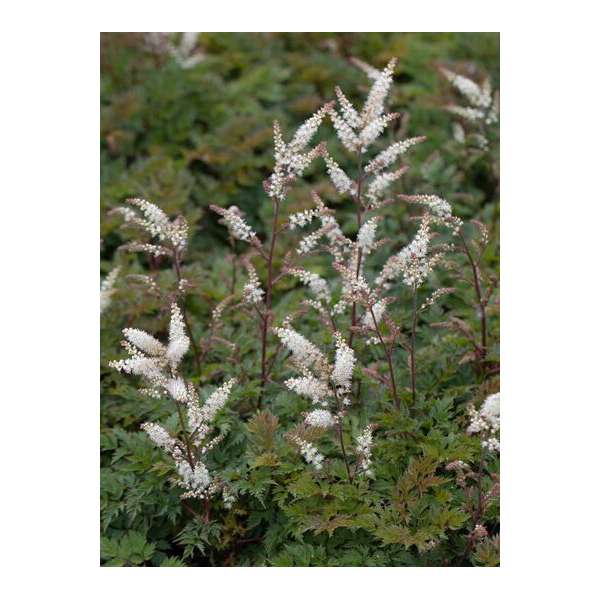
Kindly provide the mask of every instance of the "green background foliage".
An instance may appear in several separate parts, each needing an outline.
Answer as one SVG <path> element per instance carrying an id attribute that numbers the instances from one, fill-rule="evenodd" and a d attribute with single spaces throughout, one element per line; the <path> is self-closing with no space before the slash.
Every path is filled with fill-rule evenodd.
<path id="1" fill-rule="evenodd" d="M 120 357 L 121 328 L 131 326 L 162 336 L 169 325 L 164 305 L 121 278 L 116 294 L 101 323 L 101 561 L 108 566 L 431 566 L 467 564 L 495 566 L 499 561 L 497 539 L 490 538 L 466 554 L 469 521 L 464 494 L 444 465 L 457 459 L 476 467 L 481 452 L 478 440 L 466 434 L 466 406 L 499 389 L 495 368 L 484 377 L 470 361 L 458 364 L 470 346 L 459 330 L 427 326 L 456 316 L 470 331 L 479 331 L 471 285 L 448 273 L 437 272 L 426 291 L 445 285 L 457 290 L 423 315 L 418 330 L 419 397 L 409 413 L 395 411 L 386 389 L 359 371 L 362 402 L 349 419 L 352 435 L 369 422 L 376 423 L 374 454 L 375 479 L 348 483 L 339 457 L 329 461 L 326 477 L 317 474 L 304 463 L 284 435 L 298 423 L 309 402 L 287 391 L 280 383 L 292 372 L 283 360 L 278 361 L 261 413 L 256 410 L 259 371 L 256 323 L 239 313 L 228 313 L 221 336 L 238 344 L 236 362 L 225 346 L 215 346 L 197 373 L 190 358 L 186 375 L 200 387 L 203 399 L 227 377 L 236 376 L 240 382 L 217 422 L 226 439 L 211 455 L 211 468 L 220 471 L 238 496 L 233 508 L 226 511 L 220 498 L 213 499 L 208 523 L 181 504 L 178 489 L 171 487 L 172 465 L 138 427 L 146 420 L 158 421 L 177 431 L 176 414 L 169 403 L 138 394 L 132 381 L 106 367 L 109 360 Z M 101 264 L 103 276 L 118 263 L 128 275 L 152 270 L 160 283 L 173 284 L 168 265 L 151 265 L 145 257 L 117 251 L 131 237 L 120 227 L 122 220 L 106 214 L 128 197 L 141 195 L 171 215 L 184 214 L 192 229 L 183 274 L 194 286 L 186 304 L 196 340 L 206 335 L 211 309 L 230 293 L 233 270 L 227 233 L 207 205 L 239 206 L 260 236 L 266 233 L 272 212 L 262 184 L 272 168 L 272 121 L 278 118 L 286 135 L 334 95 L 334 85 L 340 85 L 351 101 L 361 102 L 369 82 L 347 59 L 352 55 L 381 68 L 393 55 L 399 58 L 388 108 L 404 114 L 384 139 L 427 135 L 427 141 L 411 150 L 408 173 L 395 189 L 404 193 L 435 193 L 450 200 L 457 215 L 466 220 L 477 218 L 489 227 L 491 242 L 484 253 L 482 269 L 498 274 L 499 170 L 497 133 L 492 132 L 488 151 L 452 139 L 453 117 L 442 108 L 458 98 L 436 69 L 443 64 L 478 80 L 488 73 L 494 90 L 499 89 L 499 39 L 497 34 L 304 33 L 202 33 L 197 42 L 204 59 L 192 69 L 182 69 L 172 58 L 149 51 L 141 34 L 104 34 L 101 41 Z M 283 209 L 292 212 L 311 207 L 309 190 L 316 189 L 335 211 L 345 232 L 355 233 L 352 204 L 338 199 L 320 166 L 312 166 Z M 392 243 L 372 256 L 369 275 L 415 234 L 405 205 L 387 207 L 382 232 Z M 278 319 L 298 308 L 304 292 L 290 277 L 277 287 L 275 311 Z M 303 334 L 322 348 L 331 348 L 331 337 L 309 313 L 297 321 Z M 490 362 L 498 361 L 498 306 L 490 304 Z M 397 369 L 402 396 L 410 397 L 406 355 L 397 352 Z M 491 537 L 499 532 L 499 505 L 493 500 L 484 520 Z M 483 488 L 489 490 L 499 469 L 498 459 L 487 454 Z M 397 290 L 400 300 L 394 304 L 394 317 L 403 324 L 411 317 L 407 297 Z M 318 132 L 336 158 L 344 155 L 329 125 Z M 366 366 L 379 360 L 375 350 L 361 347 L 359 359 Z M 325 436 L 318 442 L 327 456 L 336 456 L 336 447 Z M 310 258 L 307 267 L 325 273 L 325 262 Z M 238 296 L 246 274 L 236 273 L 235 289 Z M 291 242 L 278 253 L 277 261 L 293 247 Z"/>

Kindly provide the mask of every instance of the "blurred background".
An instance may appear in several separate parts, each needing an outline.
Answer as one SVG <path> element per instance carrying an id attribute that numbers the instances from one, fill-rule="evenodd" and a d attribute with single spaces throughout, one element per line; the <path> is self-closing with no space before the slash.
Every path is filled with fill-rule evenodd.
<path id="1" fill-rule="evenodd" d="M 350 99 L 360 104 L 370 83 L 363 73 L 348 62 L 352 55 L 381 69 L 391 57 L 398 57 L 395 81 L 387 107 L 404 115 L 386 135 L 391 139 L 427 134 L 427 141 L 411 150 L 409 162 L 411 169 L 396 190 L 407 193 L 434 192 L 451 201 L 460 217 L 481 219 L 493 228 L 498 218 L 499 180 L 497 139 L 470 138 L 458 119 L 443 108 L 450 103 L 458 103 L 460 97 L 438 70 L 442 65 L 480 82 L 489 75 L 493 90 L 499 89 L 499 33 L 108 33 L 101 36 L 101 226 L 103 271 L 111 266 L 116 248 L 124 241 L 118 229 L 120 217 L 105 217 L 108 210 L 129 196 L 143 196 L 173 215 L 183 212 L 193 227 L 188 262 L 204 256 L 208 249 L 227 248 L 226 231 L 207 208 L 210 203 L 239 206 L 260 235 L 270 210 L 262 185 L 272 166 L 272 121 L 278 118 L 287 140 L 300 123 L 325 102 L 334 98 L 334 87 L 339 84 Z M 336 203 L 336 194 L 319 166 L 308 171 L 305 186 L 295 186 L 294 211 L 311 204 L 307 188 L 316 188 L 330 205 Z M 343 167 L 344 154 L 333 134 L 333 127 L 325 125 L 319 132 Z M 347 207 L 337 206 L 342 224 Z M 352 206 L 348 206 L 348 225 L 352 227 Z"/>

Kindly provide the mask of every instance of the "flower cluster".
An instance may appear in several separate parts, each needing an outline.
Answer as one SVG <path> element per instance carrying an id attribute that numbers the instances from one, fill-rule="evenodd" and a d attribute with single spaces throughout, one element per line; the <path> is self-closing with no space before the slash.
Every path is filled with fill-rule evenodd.
<path id="1" fill-rule="evenodd" d="M 328 410 L 322 409 L 315 409 L 306 415 L 305 419 L 305 423 L 311 427 L 320 428 L 326 429 L 331 427 L 336 424 L 336 419 Z"/>
<path id="2" fill-rule="evenodd" d="M 498 437 L 500 426 L 500 393 L 496 393 L 488 396 L 479 410 L 476 410 L 472 405 L 469 409 L 470 423 L 467 429 L 468 433 L 476 434 L 480 435 L 482 447 L 495 452 L 500 451 L 500 443 Z"/>
<path id="3" fill-rule="evenodd" d="M 362 251 L 363 255 L 369 255 L 376 246 L 376 241 L 375 239 L 377 227 L 381 219 L 380 217 L 376 216 L 370 219 L 363 224 L 360 229 L 357 236 L 357 244 Z"/>
<path id="4" fill-rule="evenodd" d="M 375 173 L 391 165 L 398 157 L 407 152 L 408 149 L 417 144 L 425 141 L 426 137 L 424 136 L 417 137 L 411 138 L 394 143 L 380 153 L 366 165 L 365 170 L 366 173 Z"/>
<path id="5" fill-rule="evenodd" d="M 243 218 L 243 214 L 238 207 L 234 205 L 226 209 L 213 204 L 209 206 L 213 211 L 222 216 L 223 218 L 220 222 L 224 223 L 227 227 L 230 233 L 233 238 L 252 243 L 256 245 L 261 245 L 253 229 L 247 224 Z"/>
<path id="6" fill-rule="evenodd" d="M 288 326 L 283 328 L 275 328 L 274 332 L 279 338 L 284 347 L 292 353 L 292 359 L 295 365 L 303 369 L 309 369 L 315 365 L 320 369 L 322 366 L 327 364 L 325 356 L 318 348 L 299 333 Z"/>
<path id="7" fill-rule="evenodd" d="M 307 463 L 313 465 L 316 471 L 322 470 L 322 463 L 324 459 L 323 455 L 319 453 L 319 452 L 313 444 L 295 435 L 292 439 L 299 447 L 301 453 Z"/>
<path id="8" fill-rule="evenodd" d="M 296 378 L 291 378 L 285 381 L 286 387 L 301 396 L 307 397 L 316 405 L 328 406 L 327 398 L 331 395 L 331 391 L 327 382 L 320 379 L 310 374 L 300 377 Z"/>
<path id="9" fill-rule="evenodd" d="M 342 294 L 342 300 L 347 303 L 356 302 L 368 309 L 378 302 L 378 298 L 367 282 L 363 275 L 357 274 L 356 263 L 356 259 L 350 261 L 350 267 L 340 263 L 334 263 L 333 267 L 337 270 L 341 277 L 343 285 Z"/>
<path id="10" fill-rule="evenodd" d="M 340 167 L 338 163 L 327 153 L 324 155 L 328 173 L 334 186 L 339 194 L 343 195 L 348 193 L 352 195 L 356 194 L 356 185 Z"/>
<path id="11" fill-rule="evenodd" d="M 322 301 L 328 304 L 331 302 L 331 293 L 327 281 L 316 273 L 304 269 L 292 268 L 287 271 L 291 275 L 298 277 L 303 284 L 307 285 L 309 289 L 318 301 Z"/>
<path id="12" fill-rule="evenodd" d="M 383 71 L 379 72 L 374 69 L 369 70 L 374 77 L 373 83 L 360 115 L 338 86 L 336 92 L 341 114 L 334 109 L 330 109 L 330 117 L 339 139 L 346 148 L 353 153 L 357 152 L 364 153 L 367 149 L 381 134 L 389 123 L 398 117 L 397 113 L 382 114 L 384 109 L 384 103 L 391 87 L 393 71 L 397 60 L 392 59 Z"/>
<path id="13" fill-rule="evenodd" d="M 288 225 L 290 230 L 294 230 L 296 228 L 301 228 L 312 222 L 315 218 L 319 216 L 320 212 L 318 209 L 306 209 L 306 210 L 295 213 L 290 214 L 288 218 Z"/>
<path id="14" fill-rule="evenodd" d="M 298 128 L 289 144 L 284 142 L 279 123 L 275 121 L 273 127 L 275 154 L 275 166 L 272 174 L 267 181 L 266 188 L 268 195 L 278 202 L 284 200 L 287 194 L 287 189 L 293 180 L 302 175 L 305 170 L 316 157 L 322 155 L 324 151 L 323 146 L 319 145 L 307 152 L 303 152 L 311 141 L 326 115 L 332 108 L 331 103 L 322 107 Z"/>
<path id="15" fill-rule="evenodd" d="M 209 440 L 215 417 L 229 398 L 235 379 L 230 379 L 208 397 L 201 406 L 198 394 L 191 383 L 186 383 L 178 373 L 178 367 L 189 346 L 182 315 L 177 305 L 173 304 L 169 332 L 169 344 L 165 345 L 153 336 L 142 330 L 129 328 L 122 330 L 125 338 L 124 346 L 130 354 L 130 358 L 112 362 L 108 365 L 122 372 L 142 376 L 151 387 L 145 391 L 154 395 L 166 392 L 178 406 L 186 407 L 187 423 L 181 423 L 182 439 L 173 436 L 159 424 L 148 421 L 141 426 L 155 445 L 162 449 L 173 459 L 178 476 L 176 484 L 185 489 L 182 498 L 207 498 L 219 488 L 219 484 L 213 481 L 202 457 L 222 440 L 222 435 Z"/>
<path id="16" fill-rule="evenodd" d="M 181 253 L 185 250 L 188 240 L 188 225 L 184 217 L 180 216 L 171 221 L 161 208 L 143 198 L 130 198 L 125 201 L 140 211 L 141 216 L 134 210 L 128 207 L 119 207 L 112 210 L 110 214 L 121 214 L 124 218 L 125 224 L 137 225 L 147 232 L 152 238 L 156 238 L 161 244 L 156 245 L 133 242 L 124 247 L 131 251 L 145 251 L 155 256 L 164 255 L 171 255 L 173 251 Z"/>
<path id="17" fill-rule="evenodd" d="M 345 394 L 349 393 L 351 385 L 353 373 L 356 361 L 355 355 L 353 349 L 349 347 L 339 332 L 335 332 L 334 336 L 336 347 L 336 351 L 334 367 L 331 376 L 331 380 L 336 387 L 338 394 Z"/>
<path id="18" fill-rule="evenodd" d="M 392 281 L 402 274 L 404 282 L 407 286 L 417 288 L 424 282 L 434 266 L 439 260 L 440 254 L 430 254 L 429 250 L 431 238 L 430 219 L 426 217 L 422 220 L 418 231 L 413 240 L 397 254 L 390 257 L 386 262 L 376 280 L 376 285 L 386 288 Z"/>
<path id="19" fill-rule="evenodd" d="M 419 310 L 422 311 L 429 307 L 434 305 L 437 301 L 437 300 L 443 296 L 454 292 L 456 290 L 453 288 L 439 288 L 433 292 L 420 306 Z"/>
<path id="20" fill-rule="evenodd" d="M 333 365 L 330 364 L 325 356 L 316 346 L 290 327 L 274 329 L 284 347 L 291 351 L 291 359 L 293 363 L 302 373 L 302 377 L 289 379 L 285 383 L 289 389 L 309 398 L 316 404 L 327 406 L 327 398 L 336 398 L 339 404 L 343 404 L 345 395 L 350 391 L 352 376 L 356 360 L 353 349 L 349 347 L 339 332 L 335 334 L 336 353 Z"/>
<path id="21" fill-rule="evenodd" d="M 378 208 L 382 197 L 391 184 L 398 180 L 407 171 L 407 167 L 403 167 L 395 171 L 379 173 L 372 181 L 369 185 L 367 191 L 366 196 L 369 201 L 371 210 L 372 209 Z"/>
<path id="22" fill-rule="evenodd" d="M 453 215 L 450 203 L 446 200 L 435 195 L 405 195 L 401 194 L 399 197 L 408 202 L 424 206 L 428 214 L 430 223 L 433 223 L 445 226 L 454 234 L 457 235 L 463 223 L 461 219 Z"/>
<path id="23" fill-rule="evenodd" d="M 334 333 L 336 349 L 333 364 L 329 363 L 324 354 L 310 342 L 289 327 L 274 330 L 283 344 L 292 354 L 292 362 L 302 375 L 298 377 L 288 379 L 285 384 L 288 389 L 311 400 L 314 406 L 313 410 L 304 415 L 304 424 L 309 427 L 328 430 L 336 427 L 340 436 L 345 409 L 350 403 L 349 396 L 356 359 L 354 351 L 338 332 Z M 296 434 L 293 439 L 300 447 L 305 460 L 319 469 L 323 458 L 314 445 Z"/>
<path id="24" fill-rule="evenodd" d="M 372 435 L 373 427 L 369 424 L 364 429 L 356 438 L 356 452 L 359 459 L 357 467 L 357 472 L 364 472 L 365 475 L 369 477 L 373 477 L 373 472 L 371 468 L 372 462 L 372 449 L 373 439 Z"/>
<path id="25" fill-rule="evenodd" d="M 388 298 L 383 298 L 370 307 L 370 309 L 364 313 L 362 320 L 362 324 L 367 330 L 375 331 L 376 327 L 381 321 L 387 309 L 387 306 L 391 300 Z"/>
<path id="26" fill-rule="evenodd" d="M 260 304 L 263 300 L 264 292 L 262 288 L 256 271 L 250 262 L 246 260 L 245 264 L 249 278 L 243 288 L 242 295 L 243 302 L 247 304 L 254 305 Z"/>
<path id="27" fill-rule="evenodd" d="M 102 314 L 110 305 L 112 297 L 116 290 L 116 282 L 120 272 L 120 267 L 118 266 L 111 270 L 104 280 L 101 281 L 100 292 L 100 313 Z"/>
<path id="28" fill-rule="evenodd" d="M 122 330 L 125 338 L 123 345 L 129 354 L 130 358 L 110 362 L 109 366 L 121 372 L 141 376 L 154 388 L 161 388 L 168 391 L 181 360 L 188 349 L 190 342 L 185 332 L 185 327 L 180 309 L 175 303 L 171 305 L 171 320 L 169 330 L 169 344 L 165 345 L 151 335 L 141 330 L 128 328 Z"/>
<path id="29" fill-rule="evenodd" d="M 441 72 L 446 78 L 469 103 L 468 107 L 453 105 L 447 106 L 448 111 L 469 121 L 475 122 L 479 121 L 489 125 L 498 122 L 498 106 L 492 95 L 491 82 L 487 77 L 481 85 L 480 85 L 468 78 L 442 67 Z"/>

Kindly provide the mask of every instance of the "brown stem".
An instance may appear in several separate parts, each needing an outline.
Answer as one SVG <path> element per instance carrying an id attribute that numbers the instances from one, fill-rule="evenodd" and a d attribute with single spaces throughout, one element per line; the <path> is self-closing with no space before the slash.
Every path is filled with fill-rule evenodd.
<path id="1" fill-rule="evenodd" d="M 357 227 L 359 232 L 362 225 L 362 209 L 361 196 L 363 176 L 362 165 L 362 154 L 359 150 L 358 165 L 357 192 L 355 201 L 356 205 Z M 354 328 L 357 323 L 357 306 L 355 301 L 352 304 L 351 330 L 350 331 L 348 345 L 352 347 L 354 332 Z M 361 264 L 362 260 L 362 249 L 359 247 L 357 258 L 356 278 L 360 275 Z"/>
<path id="2" fill-rule="evenodd" d="M 476 294 L 479 311 L 481 338 L 481 359 L 482 369 L 485 370 L 484 362 L 487 352 L 487 322 L 485 310 L 485 305 L 481 288 L 479 273 L 477 266 L 470 251 L 466 240 L 461 230 L 459 236 L 462 242 L 465 253 L 469 261 L 472 270 L 474 286 Z"/>
<path id="3" fill-rule="evenodd" d="M 394 374 L 392 360 L 392 355 L 391 351 L 387 346 L 384 341 L 372 307 L 369 307 L 370 312 L 375 328 L 377 335 L 386 355 L 390 377 L 390 382 L 396 408 L 400 410 L 400 401 L 398 396 L 397 391 Z"/>
<path id="4" fill-rule="evenodd" d="M 473 532 L 480 523 L 485 508 L 484 505 L 482 491 L 482 480 L 484 464 L 483 455 L 483 448 L 481 452 L 477 477 L 477 508 L 473 516 Z M 466 560 L 470 553 L 473 547 L 475 538 L 473 533 L 470 534 L 462 559 L 462 563 Z"/>
<path id="5" fill-rule="evenodd" d="M 415 351 L 416 326 L 418 313 L 417 310 L 417 289 L 415 285 L 413 285 L 413 313 L 411 335 L 410 353 L 411 371 L 411 380 L 412 400 L 413 406 L 416 401 L 416 374 Z"/>
<path id="6" fill-rule="evenodd" d="M 338 433 L 342 452 L 344 461 L 346 468 L 349 481 L 351 483 L 353 482 L 353 478 L 351 473 L 349 464 L 345 449 L 341 420 L 338 423 Z"/>
<path id="7" fill-rule="evenodd" d="M 204 516 L 203 520 L 205 524 L 210 522 L 210 502 L 209 498 L 205 498 L 204 501 Z"/>
<path id="8" fill-rule="evenodd" d="M 267 343 L 269 322 L 271 314 L 272 304 L 273 270 L 273 257 L 276 239 L 280 204 L 279 199 L 274 200 L 275 205 L 269 251 L 267 259 L 267 267 L 268 271 L 265 302 L 266 308 L 264 318 L 262 323 L 261 340 L 261 384 L 258 402 L 258 408 L 261 409 L 262 399 L 268 375 L 267 354 Z"/>
<path id="9" fill-rule="evenodd" d="M 353 478 L 351 472 L 345 448 L 343 437 L 342 418 L 341 414 L 342 412 L 342 406 L 335 390 L 334 393 L 338 408 L 338 414 L 339 416 L 337 424 L 337 428 L 340 445 L 349 481 L 351 483 L 353 482 Z"/>
<path id="10" fill-rule="evenodd" d="M 180 404 L 175 400 L 175 402 L 177 409 L 180 425 L 184 439 L 186 448 L 186 452 L 189 465 L 192 470 L 194 469 L 195 463 L 192 452 L 190 440 L 186 429 L 184 420 L 183 415 Z"/>
<path id="11" fill-rule="evenodd" d="M 333 315 L 329 310 L 328 313 L 328 314 L 332 328 L 334 332 L 337 332 L 337 327 L 334 316 Z"/>

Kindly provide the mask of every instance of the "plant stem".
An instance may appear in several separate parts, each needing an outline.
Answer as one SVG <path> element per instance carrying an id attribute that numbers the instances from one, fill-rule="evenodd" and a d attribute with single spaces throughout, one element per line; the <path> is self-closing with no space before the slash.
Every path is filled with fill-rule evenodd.
<path id="1" fill-rule="evenodd" d="M 267 259 L 267 266 L 268 274 L 267 278 L 265 302 L 266 308 L 264 318 L 262 323 L 261 340 L 261 385 L 257 408 L 261 409 L 262 399 L 268 375 L 267 364 L 267 344 L 269 321 L 271 316 L 272 302 L 273 272 L 273 257 L 276 239 L 280 205 L 280 201 L 276 198 L 274 201 L 275 204 L 269 252 Z"/>
<path id="2" fill-rule="evenodd" d="M 359 150 L 358 163 L 357 193 L 355 201 L 356 203 L 357 231 L 360 231 L 362 224 L 362 208 L 361 197 L 363 176 L 362 163 L 362 154 Z M 352 347 L 354 332 L 354 328 L 357 322 L 357 306 L 355 301 L 352 304 L 351 330 L 350 331 L 348 345 Z M 362 249 L 359 247 L 357 258 L 356 278 L 360 275 L 361 264 L 362 260 Z"/>
<path id="3" fill-rule="evenodd" d="M 180 404 L 175 400 L 175 402 L 177 409 L 180 425 L 184 439 L 186 447 L 187 458 L 191 469 L 193 470 L 195 465 L 191 448 L 191 445 L 189 437 L 185 427 L 185 423 L 182 412 Z"/>
<path id="4" fill-rule="evenodd" d="M 341 421 L 338 421 L 338 432 L 342 453 L 346 468 L 349 481 L 351 484 L 353 481 L 353 477 L 352 477 L 348 460 L 346 453 L 345 448 L 343 437 L 343 433 Z"/>
<path id="5" fill-rule="evenodd" d="M 400 401 L 398 396 L 397 391 L 394 374 L 392 360 L 392 352 L 387 346 L 384 341 L 372 307 L 369 307 L 370 312 L 375 328 L 377 335 L 386 355 L 390 377 L 391 388 L 393 395 L 396 408 L 400 410 Z"/>
<path id="6" fill-rule="evenodd" d="M 483 515 L 484 508 L 483 504 L 482 487 L 482 480 L 484 464 L 484 457 L 483 448 L 481 451 L 479 465 L 477 476 L 477 507 L 473 517 L 473 532 L 479 524 Z M 462 563 L 466 560 L 470 553 L 474 544 L 474 537 L 472 533 L 470 536 L 462 558 Z"/>
<path id="7" fill-rule="evenodd" d="M 487 322 L 485 310 L 485 305 L 482 292 L 478 268 L 469 249 L 467 242 L 461 230 L 459 236 L 462 242 L 465 253 L 469 261 L 472 270 L 474 285 L 476 294 L 480 321 L 481 343 L 481 361 L 482 369 L 485 374 L 485 360 L 487 352 Z"/>
<path id="8" fill-rule="evenodd" d="M 416 286 L 413 286 L 413 304 L 412 313 L 413 311 L 412 320 L 411 340 L 410 351 L 411 373 L 411 379 L 412 401 L 414 406 L 416 399 L 416 375 L 415 352 L 416 327 L 418 311 L 417 310 L 417 290 Z"/>
<path id="9" fill-rule="evenodd" d="M 349 481 L 351 483 L 353 482 L 353 478 L 351 472 L 345 448 L 343 437 L 342 419 L 341 415 L 342 411 L 342 406 L 340 402 L 336 392 L 334 391 L 335 398 L 337 403 L 338 409 L 339 418 L 337 424 L 338 435 L 340 443 L 342 453 Z"/>

